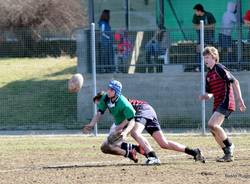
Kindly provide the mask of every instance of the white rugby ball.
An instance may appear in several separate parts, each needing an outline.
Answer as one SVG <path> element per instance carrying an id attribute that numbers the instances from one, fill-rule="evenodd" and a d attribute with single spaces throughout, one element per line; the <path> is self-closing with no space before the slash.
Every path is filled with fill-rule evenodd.
<path id="1" fill-rule="evenodd" d="M 79 92 L 83 85 L 84 81 L 84 80 L 83 76 L 79 73 L 78 73 L 76 74 L 75 74 L 69 79 L 68 84 L 68 91 L 71 93 L 75 93 Z"/>

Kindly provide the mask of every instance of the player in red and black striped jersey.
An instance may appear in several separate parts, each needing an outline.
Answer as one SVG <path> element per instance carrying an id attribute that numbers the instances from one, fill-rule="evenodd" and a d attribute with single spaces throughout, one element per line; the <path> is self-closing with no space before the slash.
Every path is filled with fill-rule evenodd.
<path id="1" fill-rule="evenodd" d="M 242 112 L 245 111 L 246 107 L 243 100 L 240 87 L 239 82 L 230 72 L 225 66 L 219 63 L 219 57 L 218 50 L 213 47 L 205 47 L 203 54 L 205 63 L 209 70 L 206 76 L 206 93 L 198 98 L 201 100 L 207 100 L 214 97 L 213 110 L 213 114 L 208 122 L 208 126 L 216 141 L 220 146 L 224 152 L 224 156 L 222 158 L 218 158 L 217 161 L 222 162 L 228 162 L 233 161 L 233 155 L 234 145 L 229 139 L 223 128 L 221 126 L 225 118 L 229 118 L 228 117 L 231 113 L 231 112 L 235 111 L 235 103 L 234 92 L 235 92 L 238 103 L 239 110 Z"/>
<path id="2" fill-rule="evenodd" d="M 205 159 L 201 152 L 199 148 L 193 149 L 190 148 L 186 146 L 173 141 L 167 140 L 164 135 L 161 129 L 160 125 L 158 121 L 157 115 L 153 107 L 146 102 L 145 101 L 129 99 L 129 101 L 132 105 L 136 112 L 135 117 L 135 125 L 131 132 L 131 136 L 135 139 L 144 150 L 146 154 L 145 154 L 148 159 L 145 164 L 157 164 L 160 162 L 155 153 L 153 149 L 146 138 L 142 135 L 142 131 L 145 129 L 154 139 L 161 148 L 185 153 L 190 155 L 193 156 L 195 161 L 200 161 L 204 163 L 205 163 Z"/>

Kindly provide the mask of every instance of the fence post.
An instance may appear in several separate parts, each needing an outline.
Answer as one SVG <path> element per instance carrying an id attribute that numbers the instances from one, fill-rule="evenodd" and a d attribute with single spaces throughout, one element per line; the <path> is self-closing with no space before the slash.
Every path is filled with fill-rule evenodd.
<path id="1" fill-rule="evenodd" d="M 201 93 L 202 95 L 205 94 L 205 79 L 204 62 L 204 58 L 203 54 L 204 48 L 204 22 L 202 19 L 200 22 L 200 49 L 201 65 Z M 202 135 L 205 135 L 206 134 L 205 119 L 205 100 L 202 100 L 201 104 L 202 110 Z"/>
<path id="2" fill-rule="evenodd" d="M 86 48 L 86 43 L 88 39 L 87 38 L 87 34 L 85 30 L 83 29 L 76 29 L 78 30 L 74 30 L 73 34 L 76 39 L 76 44 L 77 50 L 76 48 L 77 62 L 77 73 L 79 73 L 83 74 L 90 73 L 89 70 L 90 66 L 89 66 L 87 53 L 84 48 Z M 82 90 L 81 89 L 79 93 L 77 93 L 77 122 L 81 122 L 84 118 L 82 111 L 85 108 L 83 107 L 84 101 L 84 95 Z"/>
<path id="3" fill-rule="evenodd" d="M 93 96 L 97 95 L 96 94 L 96 54 L 95 49 L 96 51 L 95 47 L 96 49 L 95 40 L 95 23 L 91 23 L 91 54 L 92 58 L 91 56 L 92 62 L 92 70 L 93 86 Z M 97 110 L 96 104 L 93 104 L 93 117 L 96 114 Z M 94 128 L 94 135 L 97 136 L 98 134 L 98 132 L 97 123 Z"/>

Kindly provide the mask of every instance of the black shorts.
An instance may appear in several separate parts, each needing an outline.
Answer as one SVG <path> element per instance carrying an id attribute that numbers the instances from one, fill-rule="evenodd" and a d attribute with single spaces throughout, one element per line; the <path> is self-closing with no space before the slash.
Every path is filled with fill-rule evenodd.
<path id="1" fill-rule="evenodd" d="M 224 115 L 226 117 L 224 118 L 229 118 L 229 117 L 232 112 L 232 111 L 229 110 L 224 108 L 220 105 L 220 107 L 219 105 L 215 111 L 220 113 Z"/>
<path id="2" fill-rule="evenodd" d="M 156 131 L 160 131 L 161 129 L 160 125 L 157 119 L 158 118 L 149 119 L 142 117 L 137 117 L 136 116 L 135 121 L 144 125 L 145 126 L 145 130 L 152 136 L 152 134 Z"/>

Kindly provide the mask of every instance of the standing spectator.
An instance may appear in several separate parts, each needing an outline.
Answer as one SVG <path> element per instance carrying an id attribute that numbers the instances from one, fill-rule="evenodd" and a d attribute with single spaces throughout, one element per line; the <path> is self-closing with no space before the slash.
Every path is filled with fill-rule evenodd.
<path id="1" fill-rule="evenodd" d="M 102 13 L 99 21 L 100 37 L 100 58 L 102 67 L 100 72 L 114 72 L 114 59 L 113 42 L 111 28 L 109 21 L 110 21 L 110 10 L 106 10 L 105 8 Z M 108 66 L 105 66 L 106 65 Z"/>
<path id="2" fill-rule="evenodd" d="M 250 42 L 250 10 L 246 10 L 248 11 L 246 12 L 244 18 L 243 16 L 244 23 L 248 28 L 249 26 L 248 36 L 247 40 L 248 38 L 248 42 Z"/>
<path id="3" fill-rule="evenodd" d="M 231 37 L 232 30 L 237 20 L 236 17 L 235 12 L 236 14 L 236 3 L 232 2 L 228 2 L 226 11 L 223 15 L 222 19 L 221 30 L 219 34 L 219 51 L 221 51 L 221 49 L 226 49 L 227 61 L 228 62 L 232 62 L 232 35 Z"/>
<path id="4" fill-rule="evenodd" d="M 205 11 L 203 6 L 200 4 L 196 4 L 193 9 L 194 9 L 195 13 L 194 13 L 192 22 L 197 33 L 197 39 L 198 43 L 196 59 L 200 67 L 200 64 L 200 25 L 200 21 L 203 20 L 204 22 L 204 41 L 206 45 L 211 45 L 214 43 L 214 39 L 215 25 L 216 21 L 212 13 Z M 200 69 L 198 66 L 195 70 L 195 71 L 199 71 Z"/>

